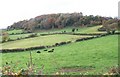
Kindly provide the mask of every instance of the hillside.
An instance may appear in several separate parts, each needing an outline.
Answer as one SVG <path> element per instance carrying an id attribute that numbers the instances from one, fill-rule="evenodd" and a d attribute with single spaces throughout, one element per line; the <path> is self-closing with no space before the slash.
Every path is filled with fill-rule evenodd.
<path id="1" fill-rule="evenodd" d="M 48 75 L 54 74 L 57 72 L 64 73 L 64 75 L 80 75 L 80 73 L 86 75 L 84 74 L 93 75 L 100 75 L 104 73 L 108 72 L 109 69 L 114 66 L 117 66 L 118 60 L 118 36 L 116 35 L 111 35 L 109 36 L 103 37 L 86 41 L 79 42 L 73 43 L 67 45 L 56 47 L 54 47 L 54 52 L 52 53 L 50 53 L 46 51 L 42 50 L 37 50 L 42 52 L 40 53 L 35 53 L 38 51 L 34 50 L 30 50 L 32 51 L 33 64 L 34 63 L 37 68 L 34 69 L 37 71 L 38 71 L 41 69 L 42 65 L 44 65 L 43 74 Z M 17 71 L 22 68 L 26 69 L 26 63 L 28 62 L 29 58 L 29 51 L 27 52 L 21 52 L 7 53 L 3 53 L 2 56 L 2 65 L 6 65 L 5 64 L 7 61 L 11 67 L 15 67 L 14 69 Z M 51 47 L 50 49 L 47 50 L 51 50 Z"/>
<path id="2" fill-rule="evenodd" d="M 50 29 L 58 28 L 60 29 L 65 27 L 74 26 L 91 26 L 100 25 L 102 24 L 102 20 L 105 19 L 111 19 L 110 17 L 92 16 L 94 15 L 84 16 L 81 12 L 79 13 L 63 13 L 53 14 L 41 15 L 34 18 L 32 18 L 28 20 L 19 21 L 14 23 L 13 25 L 9 26 L 8 26 L 7 30 L 16 29 L 21 29 L 25 30 L 30 31 L 30 32 L 38 29 L 40 30 L 45 29 L 45 30 Z"/>
<path id="3" fill-rule="evenodd" d="M 118 74 L 115 72 L 111 72 L 109 71 L 115 68 L 113 67 L 117 68 L 118 64 L 118 36 L 120 33 L 118 30 L 119 28 L 120 20 L 114 18 L 97 16 L 89 15 L 91 16 L 85 16 L 81 13 L 61 13 L 57 14 L 53 14 L 41 15 L 34 18 L 32 18 L 28 20 L 19 21 L 10 26 L 6 29 L 1 31 L 0 38 L 0 46 L 3 48 L 0 48 L 1 51 L 0 56 L 2 56 L 2 63 L 0 60 L 1 68 L 0 66 L 3 75 L 14 75 L 18 76 L 23 75 L 76 75 L 102 75 L 107 73 L 112 74 Z"/>
<path id="4" fill-rule="evenodd" d="M 94 26 L 90 27 L 81 27 L 77 26 L 77 27 L 72 26 L 59 29 L 58 28 L 45 30 L 44 29 L 36 30 L 35 32 L 31 33 L 24 33 L 24 30 L 22 29 L 7 30 L 5 33 L 4 37 L 10 38 L 9 39 L 5 41 L 0 43 L 2 47 L 2 68 L 4 68 L 2 73 L 6 76 L 6 71 L 12 71 L 11 74 L 18 73 L 20 72 L 17 72 L 22 70 L 20 69 L 29 70 L 32 64 L 34 66 L 31 68 L 35 69 L 32 71 L 34 75 L 39 74 L 39 75 L 43 74 L 48 75 L 53 75 L 58 73 L 61 75 L 82 75 L 80 74 L 87 75 L 100 75 L 109 72 L 110 68 L 117 67 L 118 56 L 117 58 L 118 52 L 118 33 L 116 32 L 113 34 L 109 34 L 105 31 L 99 31 L 98 29 L 102 27 L 104 25 L 100 25 Z M 36 35 L 36 36 L 29 37 L 29 36 L 37 34 Z M 11 67 L 6 70 L 5 67 Z M 37 72 L 42 71 L 42 74 Z M 74 32 L 71 30 L 75 29 L 75 31 Z M 3 38 L 1 35 L 0 37 Z M 28 72 L 23 72 L 26 73 Z"/>

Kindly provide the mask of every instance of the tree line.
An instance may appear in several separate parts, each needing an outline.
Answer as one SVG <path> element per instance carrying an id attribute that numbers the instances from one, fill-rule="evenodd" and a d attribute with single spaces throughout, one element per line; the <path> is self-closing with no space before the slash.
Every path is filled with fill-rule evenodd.
<path id="1" fill-rule="evenodd" d="M 41 15 L 34 18 L 32 18 L 28 20 L 19 21 L 14 23 L 10 26 L 7 27 L 7 30 L 17 29 L 21 29 L 25 30 L 29 32 L 31 32 L 37 29 L 47 29 L 45 30 L 49 29 L 58 28 L 62 28 L 70 26 L 89 26 L 102 25 L 102 20 L 105 19 L 113 19 L 110 17 L 94 16 L 92 15 L 87 16 L 87 15 L 84 16 L 82 12 L 78 13 L 63 13 L 53 14 Z"/>

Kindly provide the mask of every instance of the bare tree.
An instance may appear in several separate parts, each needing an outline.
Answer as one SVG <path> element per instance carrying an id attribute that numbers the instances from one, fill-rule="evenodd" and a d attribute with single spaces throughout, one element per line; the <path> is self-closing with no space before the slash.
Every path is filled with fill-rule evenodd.
<path id="1" fill-rule="evenodd" d="M 3 32 L 2 35 L 2 42 L 4 42 L 8 41 L 9 37 L 9 34 L 7 32 Z"/>
<path id="2" fill-rule="evenodd" d="M 104 20 L 103 23 L 103 27 L 106 29 L 107 33 L 112 33 L 113 35 L 118 28 L 118 20 L 112 19 L 108 19 L 110 20 Z"/>

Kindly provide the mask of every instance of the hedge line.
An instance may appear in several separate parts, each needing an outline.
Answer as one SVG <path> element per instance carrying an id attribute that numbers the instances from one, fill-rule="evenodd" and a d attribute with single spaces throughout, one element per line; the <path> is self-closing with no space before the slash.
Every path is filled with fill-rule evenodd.
<path id="1" fill-rule="evenodd" d="M 44 34 L 39 34 L 42 36 L 50 35 L 59 34 L 64 34 L 77 35 L 91 35 L 89 36 L 96 35 L 105 35 L 109 33 L 74 33 L 70 32 L 66 32 L 64 33 L 56 33 Z M 115 32 L 117 33 L 113 33 L 116 34 L 120 34 L 120 32 Z"/>
<path id="2" fill-rule="evenodd" d="M 19 33 L 12 33 L 8 35 L 14 35 L 23 34 L 34 33 L 32 32 L 23 32 Z"/>
<path id="3" fill-rule="evenodd" d="M 94 33 L 51 33 L 49 34 L 39 34 L 42 36 L 50 35 L 59 34 L 64 34 L 77 35 L 91 35 L 89 36 L 96 35 L 94 36 L 99 35 L 106 35 L 108 33 L 96 33 L 98 34 Z M 34 38 L 32 37 L 27 36 L 29 37 L 20 38 L 14 39 L 16 40 L 10 39 L 8 39 L 10 40 L 6 42 L 12 41 L 21 40 L 21 39 Z M 117 33 L 113 33 L 116 34 L 120 34 L 120 32 L 115 32 Z M 36 37 L 37 37 L 37 36 L 36 35 Z"/>
<path id="4" fill-rule="evenodd" d="M 77 39 L 75 42 L 77 42 L 87 40 L 91 39 L 98 38 L 109 35 L 112 35 L 110 34 L 102 34 L 100 35 L 89 37 Z"/>
<path id="5" fill-rule="evenodd" d="M 76 35 L 96 35 L 107 34 L 105 33 L 74 33 L 70 32 L 67 32 L 63 33 L 56 33 L 44 34 L 39 34 L 42 36 L 50 35 L 59 34 L 63 34 Z"/>
<path id="6" fill-rule="evenodd" d="M 39 46 L 27 48 L 23 48 L 11 49 L 4 49 L 0 50 L 3 52 L 1 53 L 14 52 L 27 51 L 32 50 L 41 49 L 54 47 L 63 45 L 71 43 L 73 41 L 69 41 L 65 42 L 55 43 L 54 45 L 48 46 Z M 102 34 L 100 35 L 91 37 L 81 38 L 76 40 L 75 42 L 77 42 L 91 39 L 100 37 L 105 36 L 110 34 Z"/>
<path id="7" fill-rule="evenodd" d="M 34 47 L 26 48 L 22 48 L 10 49 L 4 49 L 0 50 L 1 52 L 2 50 L 2 53 L 12 52 L 16 52 L 25 51 L 38 49 L 44 49 L 46 47 L 44 46 L 38 46 Z"/>
<path id="8" fill-rule="evenodd" d="M 68 32 L 55 32 L 55 33 L 43 34 L 40 35 L 46 35 L 59 34 L 66 34 L 79 35 L 97 35 L 106 34 L 108 33 L 80 33 Z M 120 34 L 120 32 L 115 32 L 115 34 Z"/>
<path id="9" fill-rule="evenodd" d="M 27 51 L 32 50 L 41 49 L 54 47 L 63 45 L 71 43 L 73 41 L 69 41 L 65 42 L 55 43 L 54 45 L 48 46 L 39 46 L 27 48 L 23 48 L 11 49 L 4 49 L 0 50 L 1 51 L 3 52 L 1 53 L 14 52 Z M 77 42 L 87 40 L 94 39 L 95 38 L 99 38 L 105 36 L 110 35 L 112 34 L 103 34 L 99 35 L 90 37 L 81 38 L 74 41 Z M 114 33 L 116 34 L 120 34 L 119 31 L 118 33 Z"/>
<path id="10" fill-rule="evenodd" d="M 27 35 L 29 36 L 23 38 L 21 37 L 17 37 L 19 38 L 12 40 L 14 39 L 9 39 L 7 42 L 20 40 L 30 38 L 39 37 L 37 35 L 31 34 L 32 35 Z M 2 40 L 1 43 L 3 43 Z"/>
<path id="11" fill-rule="evenodd" d="M 71 43 L 71 41 L 69 41 L 65 42 L 55 43 L 55 45 L 47 46 L 39 46 L 27 48 L 22 48 L 10 49 L 4 49 L 0 50 L 1 51 L 3 52 L 1 53 L 14 52 L 19 52 L 24 51 L 35 50 L 40 49 L 49 48 L 57 46 L 59 46 Z"/>
<path id="12" fill-rule="evenodd" d="M 67 41 L 69 42 L 65 42 L 55 43 L 54 47 L 55 46 L 59 46 L 71 43 L 73 41 Z"/>

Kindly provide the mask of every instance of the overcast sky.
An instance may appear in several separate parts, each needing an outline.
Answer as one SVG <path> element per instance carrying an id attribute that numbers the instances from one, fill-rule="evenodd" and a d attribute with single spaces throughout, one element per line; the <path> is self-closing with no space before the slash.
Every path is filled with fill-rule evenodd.
<path id="1" fill-rule="evenodd" d="M 107 16 L 114 17 L 118 16 L 118 1 L 120 0 L 1 0 L 0 3 L 0 28 L 7 28 L 5 27 L 9 26 L 15 22 L 22 20 L 27 19 L 33 18 L 39 15 L 45 14 L 58 13 L 65 13 L 82 12 L 84 16 L 85 15 L 96 15 Z"/>

